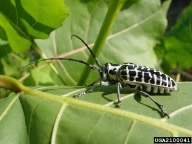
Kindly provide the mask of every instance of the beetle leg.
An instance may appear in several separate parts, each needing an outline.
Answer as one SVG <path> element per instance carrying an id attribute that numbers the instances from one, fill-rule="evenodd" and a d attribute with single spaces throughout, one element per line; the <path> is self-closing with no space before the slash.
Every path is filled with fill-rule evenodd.
<path id="1" fill-rule="evenodd" d="M 73 95 L 75 96 L 73 97 L 78 97 L 82 96 L 86 94 L 96 87 L 99 86 L 99 83 L 94 85 L 89 89 L 88 89 L 85 91 L 81 93 Z"/>
<path id="2" fill-rule="evenodd" d="M 89 85 L 93 87 L 91 87 L 90 89 L 88 89 L 85 91 L 81 93 L 73 95 L 76 97 L 79 97 L 85 95 L 86 94 L 96 87 L 100 85 L 103 86 L 107 86 L 114 85 L 108 82 L 104 82 L 102 81 L 96 84 L 94 84 L 94 83 L 95 83 L 100 80 L 100 78 L 98 79 L 91 84 Z M 93 86 L 92 85 L 93 83 L 94 85 Z"/>
<path id="3" fill-rule="evenodd" d="M 85 86 L 88 86 L 86 87 L 91 86 L 92 86 L 96 84 L 96 83 L 102 79 L 103 78 L 99 78 L 90 84 L 85 84 Z"/>
<path id="4" fill-rule="evenodd" d="M 121 88 L 122 90 L 122 86 L 119 82 L 117 85 L 117 101 L 118 99 L 116 106 L 116 107 L 120 107 L 121 106 L 120 93 Z"/>
<path id="5" fill-rule="evenodd" d="M 140 91 L 140 93 L 146 97 L 149 97 L 159 108 L 160 110 L 161 108 L 161 112 L 164 118 L 166 115 L 169 119 L 169 116 L 166 111 L 163 107 L 164 106 L 160 104 L 147 93 L 143 91 Z"/>

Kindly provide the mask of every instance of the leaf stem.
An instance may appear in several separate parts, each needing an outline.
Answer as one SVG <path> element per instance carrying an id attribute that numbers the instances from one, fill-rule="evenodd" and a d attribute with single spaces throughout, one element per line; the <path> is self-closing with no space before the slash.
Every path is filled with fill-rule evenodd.
<path id="1" fill-rule="evenodd" d="M 127 0 L 112 0 L 109 6 L 109 8 L 99 33 L 98 35 L 95 43 L 92 50 L 96 57 L 98 57 L 107 38 L 107 37 L 111 30 L 113 24 L 120 10 L 126 1 Z M 84 85 L 90 73 L 91 69 L 87 67 L 84 67 L 84 69 L 80 78 L 77 85 Z M 95 62 L 94 58 L 90 55 L 88 59 L 87 63 L 94 64 Z"/>

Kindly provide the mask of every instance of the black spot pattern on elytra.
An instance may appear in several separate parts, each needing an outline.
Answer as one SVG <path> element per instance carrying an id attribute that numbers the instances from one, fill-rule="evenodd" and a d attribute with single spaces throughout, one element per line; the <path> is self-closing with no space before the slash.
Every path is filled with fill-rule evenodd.
<path id="1" fill-rule="evenodd" d="M 155 84 L 154 78 L 153 74 L 151 80 L 150 78 L 150 83 L 153 84 Z"/>
<path id="2" fill-rule="evenodd" d="M 134 77 L 129 77 L 130 82 L 131 81 L 134 81 Z"/>
<path id="3" fill-rule="evenodd" d="M 132 65 L 128 65 L 128 69 L 130 70 L 134 69 L 134 66 Z"/>
<path id="4" fill-rule="evenodd" d="M 154 70 L 154 69 L 144 66 L 139 65 L 135 65 L 136 68 L 137 66 L 137 70 L 140 71 L 145 72 L 149 72 L 149 70 Z"/>
<path id="5" fill-rule="evenodd" d="M 122 74 L 122 77 L 124 80 L 128 80 L 127 76 L 123 75 Z"/>
<path id="6" fill-rule="evenodd" d="M 128 74 L 126 70 L 122 70 L 121 73 L 121 75 L 127 75 Z"/>
<path id="7" fill-rule="evenodd" d="M 156 84 L 159 85 L 160 85 L 161 79 L 160 81 L 160 76 L 157 76 L 156 80 Z"/>
<path id="8" fill-rule="evenodd" d="M 160 76 L 161 74 L 161 72 L 154 69 L 150 68 L 149 72 L 152 74 L 157 75 L 155 76 Z"/>
<path id="9" fill-rule="evenodd" d="M 149 86 L 151 87 L 151 92 L 153 92 L 154 88 L 153 84 L 154 85 L 156 85 L 156 87 L 160 87 L 158 89 L 159 92 L 161 89 L 165 89 L 162 87 L 174 87 L 176 84 L 170 77 L 163 73 L 155 69 L 144 66 L 139 65 L 131 63 L 123 63 L 125 64 L 121 66 L 120 70 L 120 74 L 123 80 L 125 80 L 133 82 L 137 82 L 142 84 L 141 81 L 149 85 L 146 85 L 144 84 L 143 90 L 145 91 L 148 87 Z M 130 84 L 126 84 L 126 82 L 123 84 L 126 85 L 132 88 L 134 88 L 138 85 L 136 84 L 134 85 Z"/>
<path id="10" fill-rule="evenodd" d="M 140 78 L 144 77 L 142 75 L 143 72 L 138 72 L 138 77 Z"/>
<path id="11" fill-rule="evenodd" d="M 157 76 L 161 76 L 161 72 L 154 69 L 154 70 L 149 71 L 152 73 L 150 74 L 153 74 Z"/>
<path id="12" fill-rule="evenodd" d="M 142 70 L 142 71 L 147 72 L 148 72 L 148 68 L 147 67 L 143 67 Z"/>
<path id="13" fill-rule="evenodd" d="M 143 80 L 141 78 L 137 77 L 136 80 L 137 82 L 141 82 Z"/>
<path id="14" fill-rule="evenodd" d="M 138 71 L 142 71 L 142 68 L 144 67 L 140 66 L 137 68 Z"/>
<path id="15" fill-rule="evenodd" d="M 149 71 L 150 73 L 154 73 L 154 69 L 152 68 L 150 68 Z"/>
<path id="16" fill-rule="evenodd" d="M 173 88 L 175 86 L 175 82 L 172 80 L 171 79 L 172 85 Z"/>
<path id="17" fill-rule="evenodd" d="M 144 72 L 144 78 L 146 79 L 150 79 L 151 78 L 148 72 Z"/>
<path id="18" fill-rule="evenodd" d="M 166 76 L 167 75 L 163 74 L 161 75 L 162 79 L 166 81 Z"/>
<path id="19" fill-rule="evenodd" d="M 162 81 L 162 86 L 167 86 L 167 81 L 165 80 Z"/>
<path id="20" fill-rule="evenodd" d="M 129 71 L 129 76 L 132 77 L 136 76 L 136 71 Z"/>
<path id="21" fill-rule="evenodd" d="M 172 86 L 171 85 L 170 77 L 168 77 L 168 87 Z"/>

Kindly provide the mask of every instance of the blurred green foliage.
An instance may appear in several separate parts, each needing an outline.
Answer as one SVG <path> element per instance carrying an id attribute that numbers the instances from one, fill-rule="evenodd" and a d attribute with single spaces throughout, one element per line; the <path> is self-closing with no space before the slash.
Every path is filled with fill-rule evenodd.
<path id="1" fill-rule="evenodd" d="M 98 0 L 88 1 L 66 0 L 65 3 L 70 9 L 70 17 L 64 21 L 68 15 L 67 8 L 59 1 L 46 1 L 50 3 L 39 9 L 39 15 L 34 11 L 37 11 L 37 3 L 24 0 L 22 4 L 7 2 L 1 3 L 0 8 L 0 74 L 17 78 L 25 84 L 29 86 L 40 85 L 76 85 L 81 75 L 84 66 L 75 63 L 67 62 L 54 62 L 54 67 L 59 71 L 60 79 L 47 64 L 43 63 L 38 64 L 37 67 L 32 66 L 26 70 L 20 75 L 18 75 L 19 70 L 25 65 L 32 61 L 37 60 L 41 57 L 70 57 L 86 61 L 88 57 L 89 53 L 85 48 L 81 42 L 75 39 L 71 40 L 70 36 L 74 33 L 83 39 L 92 47 L 98 34 L 109 5 L 109 1 Z M 192 63 L 190 58 L 191 50 L 191 5 L 185 9 L 182 16 L 178 21 L 164 37 L 162 34 L 166 28 L 166 15 L 170 0 L 162 3 L 158 0 L 151 1 L 149 0 L 141 0 L 135 1 L 131 4 L 127 3 L 122 9 L 119 14 L 116 21 L 99 57 L 102 64 L 109 62 L 117 63 L 132 62 L 156 68 L 161 70 L 157 57 L 162 60 L 163 68 L 166 73 L 169 73 L 170 68 L 176 68 L 177 63 L 180 69 L 190 68 Z M 97 73 L 93 71 L 87 81 L 89 83 L 98 77 Z M 6 93 L 1 88 L 0 93 L 4 98 Z M 159 41 L 154 52 L 154 48 L 158 39 Z M 17 12 L 12 10 L 13 7 L 17 9 Z M 18 14 L 18 19 L 15 19 L 16 14 Z M 64 22 L 61 28 L 61 22 Z M 52 31 L 59 27 L 56 31 Z M 44 40 L 41 38 L 49 38 Z M 12 11 L 12 13 L 7 12 Z"/>
<path id="2" fill-rule="evenodd" d="M 184 70 L 182 69 L 192 68 L 192 2 L 183 12 L 181 16 L 178 20 L 176 24 L 172 27 L 170 31 L 167 32 L 165 36 L 161 39 L 159 44 L 156 46 L 155 50 L 158 57 L 163 59 L 164 69 L 164 70 L 168 71 L 170 68 Z"/>

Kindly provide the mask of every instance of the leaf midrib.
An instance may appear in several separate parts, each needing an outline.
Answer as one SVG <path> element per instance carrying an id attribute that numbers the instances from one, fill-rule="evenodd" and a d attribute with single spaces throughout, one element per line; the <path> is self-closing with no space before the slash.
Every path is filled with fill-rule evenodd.
<path id="1" fill-rule="evenodd" d="M 177 136 L 178 132 L 185 135 L 192 136 L 192 131 L 175 125 L 164 122 L 158 119 L 153 118 L 127 111 L 113 108 L 100 105 L 75 99 L 66 97 L 62 97 L 55 95 L 42 92 L 33 90 L 34 89 L 30 89 L 24 86 L 23 91 L 27 94 L 39 97 L 44 98 L 60 103 L 65 103 L 77 106 L 95 110 L 102 112 L 111 114 L 117 116 L 122 117 L 128 119 L 135 120 L 158 128 L 172 133 L 173 136 Z"/>

